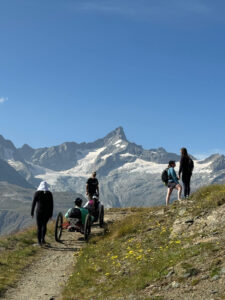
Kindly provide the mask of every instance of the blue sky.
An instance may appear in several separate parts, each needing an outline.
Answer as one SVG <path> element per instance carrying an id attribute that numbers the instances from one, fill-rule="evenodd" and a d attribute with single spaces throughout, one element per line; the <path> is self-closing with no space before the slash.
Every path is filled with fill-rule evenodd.
<path id="1" fill-rule="evenodd" d="M 0 133 L 6 138 L 12 140 L 17 147 L 27 143 L 35 148 L 60 144 L 66 141 L 87 142 L 94 141 L 119 126 L 123 126 L 128 139 L 148 149 L 163 146 L 167 151 L 179 152 L 180 147 L 186 146 L 193 154 L 209 154 L 215 152 L 225 153 L 224 125 L 225 99 L 225 0 L 108 0 L 103 1 L 97 0 L 0 0 L 0 9 Z"/>

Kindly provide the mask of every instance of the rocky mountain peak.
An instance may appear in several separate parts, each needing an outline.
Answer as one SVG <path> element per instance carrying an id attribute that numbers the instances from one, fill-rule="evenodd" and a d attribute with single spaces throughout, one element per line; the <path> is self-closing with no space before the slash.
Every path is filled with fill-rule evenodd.
<path id="1" fill-rule="evenodd" d="M 4 160 L 8 160 L 10 159 L 17 160 L 21 160 L 22 162 L 22 159 L 19 154 L 16 148 L 13 143 L 9 140 L 5 139 L 1 134 L 0 137 L 0 158 Z"/>
<path id="2" fill-rule="evenodd" d="M 218 155 L 213 161 L 211 165 L 212 170 L 215 172 L 217 172 L 225 169 L 225 156 L 223 155 Z"/>
<path id="3" fill-rule="evenodd" d="M 27 144 L 24 144 L 21 148 L 21 149 L 26 151 L 29 150 L 34 150 L 32 147 Z"/>
<path id="4" fill-rule="evenodd" d="M 203 160 L 198 163 L 203 164 L 213 162 L 217 160 L 221 157 L 224 155 L 222 155 L 217 153 L 217 154 L 210 155 L 210 156 Z"/>
<path id="5" fill-rule="evenodd" d="M 27 144 L 25 144 L 20 148 L 18 150 L 20 154 L 25 160 L 30 161 L 31 158 L 35 151 L 34 149 Z"/>
<path id="6" fill-rule="evenodd" d="M 112 141 L 110 142 L 120 140 L 127 141 L 127 140 L 123 127 L 119 127 L 117 128 L 108 134 L 104 139 L 106 141 Z"/>
<path id="7" fill-rule="evenodd" d="M 0 146 L 2 146 L 15 149 L 15 147 L 13 143 L 9 140 L 5 139 L 1 134 L 0 137 Z"/>

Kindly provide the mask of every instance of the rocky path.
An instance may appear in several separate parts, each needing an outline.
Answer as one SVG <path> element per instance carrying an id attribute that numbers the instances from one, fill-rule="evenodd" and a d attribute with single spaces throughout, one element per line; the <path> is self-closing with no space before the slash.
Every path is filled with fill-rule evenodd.
<path id="1" fill-rule="evenodd" d="M 85 243 L 81 234 L 80 233 L 68 232 L 64 231 L 62 237 L 62 243 L 52 242 L 43 249 L 34 263 L 25 271 L 23 276 L 14 288 L 8 290 L 4 297 L 1 299 L 12 300 L 53 300 L 60 299 L 60 295 L 63 288 L 69 277 L 72 272 L 72 268 L 75 262 L 74 253 L 82 248 Z M 114 222 L 124 216 L 125 212 L 106 213 L 105 219 L 106 223 Z M 104 234 L 104 229 L 100 228 L 96 224 L 92 230 L 92 234 Z"/>

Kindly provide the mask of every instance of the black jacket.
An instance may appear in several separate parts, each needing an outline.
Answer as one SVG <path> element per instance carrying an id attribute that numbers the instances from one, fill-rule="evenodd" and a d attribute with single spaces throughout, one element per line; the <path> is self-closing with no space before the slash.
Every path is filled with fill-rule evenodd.
<path id="1" fill-rule="evenodd" d="M 99 186 L 98 179 L 96 178 L 92 178 L 92 177 L 88 179 L 86 185 L 87 183 L 87 192 L 90 194 L 95 195 L 93 194 L 98 193 L 98 184 Z"/>
<path id="2" fill-rule="evenodd" d="M 45 216 L 51 218 L 53 214 L 53 197 L 51 192 L 49 191 L 36 191 L 34 195 L 31 210 L 31 214 L 33 217 L 34 213 L 35 207 L 37 204 L 36 210 L 36 214 L 40 214 Z"/>
<path id="3" fill-rule="evenodd" d="M 193 160 L 189 157 L 185 156 L 181 156 L 179 171 L 179 178 L 181 174 L 181 172 L 183 177 L 190 176 L 192 175 L 192 172 L 194 167 Z"/>

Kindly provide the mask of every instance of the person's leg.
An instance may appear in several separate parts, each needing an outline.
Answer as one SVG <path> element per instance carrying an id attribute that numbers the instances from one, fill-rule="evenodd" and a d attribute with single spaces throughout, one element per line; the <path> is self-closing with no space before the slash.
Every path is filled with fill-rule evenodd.
<path id="1" fill-rule="evenodd" d="M 37 233 L 38 243 L 41 244 L 42 242 L 42 220 L 41 216 L 37 214 L 36 220 L 37 222 Z"/>
<path id="2" fill-rule="evenodd" d="M 184 195 L 185 199 L 188 193 L 188 188 L 187 177 L 185 176 L 183 176 L 182 179 L 184 191 Z"/>
<path id="3" fill-rule="evenodd" d="M 166 204 L 168 207 L 169 203 L 170 197 L 172 193 L 173 189 L 174 188 L 168 188 L 167 193 L 166 200 Z"/>
<path id="4" fill-rule="evenodd" d="M 47 223 L 49 218 L 45 217 L 43 219 L 42 225 L 41 240 L 42 243 L 45 243 L 45 237 L 47 230 Z"/>
<path id="5" fill-rule="evenodd" d="M 182 188 L 180 184 L 177 184 L 175 188 L 178 190 L 178 200 L 183 200 L 181 198 Z"/>
<path id="6" fill-rule="evenodd" d="M 92 200 L 93 196 L 93 194 L 91 193 L 89 193 L 88 196 L 89 201 Z"/>
<path id="7" fill-rule="evenodd" d="M 191 196 L 190 195 L 190 184 L 191 176 L 189 176 L 187 182 L 187 197 Z"/>

